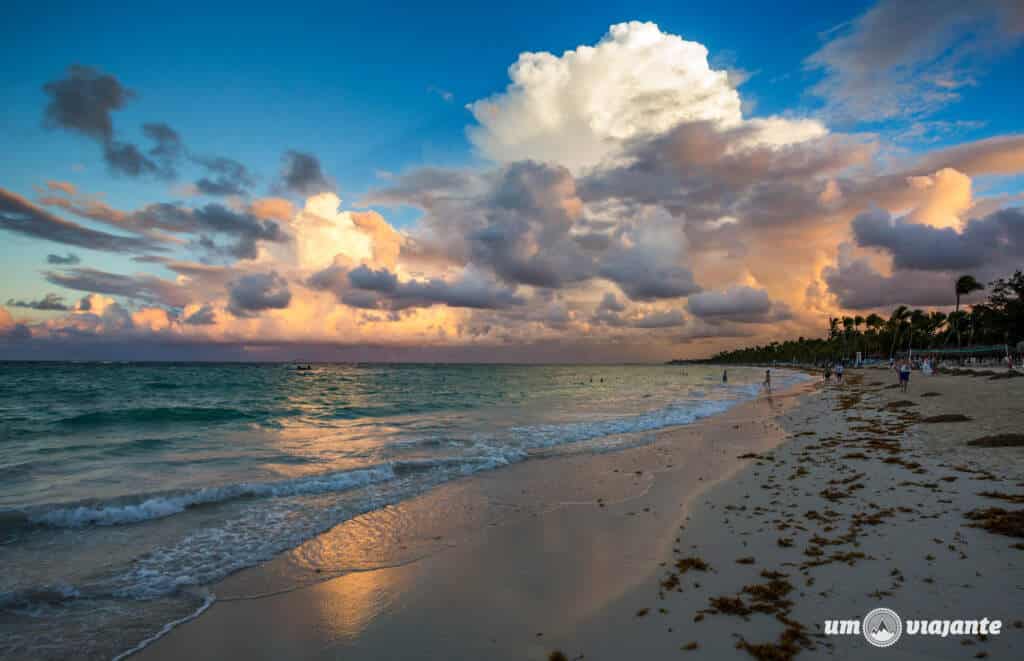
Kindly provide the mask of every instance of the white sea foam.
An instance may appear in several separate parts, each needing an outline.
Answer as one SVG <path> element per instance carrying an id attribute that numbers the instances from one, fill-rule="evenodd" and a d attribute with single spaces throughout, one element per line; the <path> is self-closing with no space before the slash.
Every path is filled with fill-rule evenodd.
<path id="1" fill-rule="evenodd" d="M 31 514 L 28 519 L 32 524 L 63 528 L 78 528 L 92 525 L 105 526 L 131 524 L 165 517 L 180 513 L 191 507 L 248 497 L 275 497 L 318 494 L 349 489 L 395 478 L 392 466 L 385 465 L 366 469 L 338 472 L 274 482 L 254 483 L 244 483 L 206 488 L 179 494 L 154 496 L 137 503 L 112 503 L 86 506 L 54 508 Z"/>
<path id="2" fill-rule="evenodd" d="M 216 599 L 214 594 L 209 593 L 205 595 L 203 603 L 197 610 L 182 618 L 167 623 L 156 633 L 142 641 L 133 647 L 115 656 L 111 661 L 121 661 L 141 651 L 159 639 L 171 632 L 174 628 L 197 618 L 212 606 Z"/>

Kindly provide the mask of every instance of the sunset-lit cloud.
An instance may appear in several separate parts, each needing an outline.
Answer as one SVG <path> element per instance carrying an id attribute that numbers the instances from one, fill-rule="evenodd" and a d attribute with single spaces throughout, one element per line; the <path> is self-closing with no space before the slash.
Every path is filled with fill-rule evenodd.
<path id="1" fill-rule="evenodd" d="M 1024 218 L 1016 192 L 989 193 L 991 180 L 1024 173 L 1024 136 L 1008 133 L 909 153 L 878 133 L 828 125 L 841 112 L 876 117 L 924 112 L 909 106 L 859 109 L 884 87 L 907 93 L 906 62 L 938 75 L 941 29 L 959 25 L 961 13 L 947 7 L 909 47 L 913 52 L 864 53 L 878 40 L 864 31 L 896 10 L 885 1 L 827 40 L 807 62 L 823 76 L 812 92 L 827 97 L 823 110 L 753 115 L 730 71 L 715 68 L 707 47 L 646 22 L 622 23 L 562 53 L 525 52 L 512 64 L 505 89 L 468 104 L 473 163 L 455 167 L 425 163 L 374 179 L 376 187 L 350 196 L 314 153 L 284 147 L 267 171 L 203 148 L 166 123 L 143 124 L 144 147 L 127 141 L 122 111 L 140 95 L 112 74 L 77 65 L 44 86 L 43 123 L 101 147 L 98 157 L 117 174 L 164 181 L 165 197 L 119 205 L 121 198 L 44 173 L 28 192 L 0 189 L 0 230 L 51 249 L 33 276 L 45 291 L 14 292 L 0 310 L 0 346 L 48 349 L 104 342 L 239 346 L 332 347 L 371 357 L 557 359 L 661 359 L 754 341 L 820 334 L 825 316 L 897 305 L 949 306 L 952 279 L 963 270 L 994 279 L 1024 262 Z M 1015 15 L 1013 8 L 992 0 L 984 16 Z M 932 79 L 926 86 L 959 95 L 964 91 Z M 880 80 L 863 70 L 881 57 Z M 998 39 L 1004 45 L 1017 34 L 1007 26 Z"/>

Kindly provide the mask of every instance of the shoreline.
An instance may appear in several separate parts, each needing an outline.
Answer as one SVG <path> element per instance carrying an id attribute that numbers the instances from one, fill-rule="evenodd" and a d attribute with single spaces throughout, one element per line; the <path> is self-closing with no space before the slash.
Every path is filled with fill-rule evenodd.
<path id="1" fill-rule="evenodd" d="M 349 604 L 353 620 L 366 627 L 393 620 L 395 610 L 408 611 L 409 603 L 437 593 L 436 588 L 422 585 L 431 576 L 465 573 L 464 567 L 472 563 L 475 572 L 494 577 L 482 555 L 514 546 L 521 557 L 536 550 L 523 548 L 522 538 L 545 538 L 538 526 L 574 527 L 580 545 L 597 533 L 622 561 L 616 578 L 588 591 L 590 603 L 609 603 L 630 585 L 652 576 L 671 543 L 671 526 L 665 526 L 663 516 L 680 516 L 679 492 L 691 497 L 750 463 L 735 457 L 750 451 L 760 451 L 785 439 L 778 427 L 766 431 L 774 409 L 794 406 L 799 393 L 812 388 L 806 382 L 788 391 L 740 403 L 723 413 L 682 426 L 643 434 L 651 442 L 607 453 L 544 457 L 444 485 L 405 502 L 351 520 L 264 565 L 239 572 L 211 588 L 218 599 L 204 616 L 177 628 L 132 658 L 171 658 L 185 656 L 255 658 L 288 655 L 304 658 L 325 641 L 299 637 L 282 647 L 270 640 L 251 647 L 240 638 L 226 644 L 224 634 L 276 612 L 303 613 L 290 627 L 320 629 L 323 613 L 310 611 L 307 602 L 342 602 L 341 593 L 357 594 L 374 581 L 397 585 L 379 589 L 386 594 L 370 604 Z M 416 539 L 436 541 L 439 546 L 418 557 L 377 569 L 371 562 L 351 572 L 321 581 L 319 576 L 295 588 L 297 567 L 308 570 L 305 558 L 322 558 L 324 549 L 345 546 L 347 541 L 365 537 L 365 528 L 380 529 L 373 521 L 386 518 L 427 520 L 422 527 L 408 531 L 383 552 L 380 540 L 369 540 L 363 555 L 391 559 L 405 551 L 394 546 L 417 546 Z M 371 653 L 375 644 L 364 631 L 353 631 L 353 624 L 335 623 L 353 654 Z M 564 564 L 577 564 L 570 555 L 541 554 L 523 565 L 559 575 Z M 620 544 L 632 534 L 662 541 L 638 554 Z M 594 580 L 578 581 L 550 591 L 545 600 L 570 597 L 580 585 Z M 435 511 L 457 513 L 443 521 L 428 521 Z M 713 447 L 713 459 L 703 466 L 698 459 Z M 657 507 L 639 504 L 650 497 L 658 501 Z M 495 654 L 490 642 L 477 651 Z M 612 574 L 613 567 L 602 565 L 601 574 Z M 457 656 L 461 647 L 457 645 L 447 651 Z M 535 649 L 530 657 L 547 658 Z M 532 648 L 537 642 L 532 634 L 527 638 Z"/>
<path id="2" fill-rule="evenodd" d="M 394 508 L 415 519 L 451 499 L 507 505 L 507 519 L 441 530 L 438 550 L 395 567 L 369 568 L 264 597 L 242 598 L 233 595 L 264 593 L 289 574 L 290 554 L 227 579 L 213 589 L 222 598 L 201 617 L 177 628 L 132 658 L 328 658 L 344 654 L 357 658 L 545 658 L 559 650 L 569 658 L 679 657 L 682 649 L 727 658 L 858 657 L 868 646 L 862 637 L 823 637 L 823 618 L 862 617 L 871 607 L 890 606 L 909 618 L 1003 617 L 1002 635 L 955 640 L 908 637 L 888 653 L 904 658 L 962 658 L 1018 649 L 1021 633 L 1012 607 L 1024 585 L 1015 539 L 968 526 L 963 513 L 1008 503 L 978 495 L 985 486 L 1023 484 L 1019 449 L 964 449 L 964 432 L 997 432 L 1021 412 L 1014 404 L 972 424 L 921 424 L 918 419 L 961 406 L 972 406 L 999 391 L 957 394 L 975 380 L 946 376 L 917 379 L 908 398 L 865 371 L 851 371 L 848 388 L 821 388 L 816 383 L 737 405 L 722 415 L 657 433 L 654 443 L 609 454 L 553 458 L 521 464 L 444 487 Z M 341 542 L 359 526 L 343 524 L 317 541 L 322 547 Z M 714 465 L 685 465 L 683 457 L 699 443 Z M 967 389 L 1003 388 L 1004 401 L 1023 390 L 1016 380 Z M 705 561 L 709 570 L 683 572 L 672 567 L 690 557 Z M 865 506 L 885 497 L 893 501 L 865 516 Z M 553 507 L 534 491 L 560 495 Z M 435 522 L 424 526 L 422 537 L 439 530 Z M 921 398 L 926 385 L 940 395 Z M 942 597 L 955 590 L 954 602 Z M 889 407 L 913 399 L 913 405 Z"/>

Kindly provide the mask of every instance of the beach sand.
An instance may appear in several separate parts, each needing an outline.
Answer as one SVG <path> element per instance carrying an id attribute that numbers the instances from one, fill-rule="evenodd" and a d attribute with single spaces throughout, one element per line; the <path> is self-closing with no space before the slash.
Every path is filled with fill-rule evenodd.
<path id="1" fill-rule="evenodd" d="M 986 377 L 915 376 L 907 395 L 893 389 L 890 371 L 850 371 L 845 387 L 804 386 L 738 406 L 720 416 L 642 438 L 650 443 L 620 452 L 545 458 L 444 485 L 424 495 L 352 520 L 265 565 L 244 571 L 212 587 L 218 601 L 202 616 L 175 629 L 133 659 L 547 659 L 557 650 L 570 659 L 688 658 L 862 658 L 879 653 L 860 636 L 821 636 L 824 618 L 858 619 L 879 605 L 891 608 L 905 618 L 1001 619 L 1003 633 L 988 638 L 907 636 L 883 653 L 890 658 L 1018 658 L 1024 649 L 1024 574 L 1020 539 L 971 526 L 964 513 L 993 506 L 1019 511 L 1019 504 L 980 493 L 1024 494 L 1024 449 L 969 447 L 966 440 L 1003 432 L 1019 432 L 1024 411 L 1024 379 L 990 381 Z M 971 422 L 924 423 L 920 419 L 941 414 L 967 414 Z"/>

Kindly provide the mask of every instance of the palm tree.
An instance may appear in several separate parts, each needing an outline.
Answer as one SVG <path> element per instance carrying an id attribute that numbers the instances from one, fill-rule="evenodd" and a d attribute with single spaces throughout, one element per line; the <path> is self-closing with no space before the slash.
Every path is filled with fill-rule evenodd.
<path id="1" fill-rule="evenodd" d="M 912 350 L 912 345 L 914 338 L 915 329 L 921 329 L 926 327 L 928 318 L 927 313 L 920 309 L 914 309 L 910 314 L 908 325 L 909 325 L 908 339 L 908 358 L 910 357 L 910 353 Z"/>
<path id="2" fill-rule="evenodd" d="M 854 337 L 859 338 L 855 343 L 855 349 L 859 345 L 862 352 L 865 350 L 863 337 L 859 330 L 860 326 L 864 324 L 865 319 L 862 315 L 857 315 L 853 318 L 854 332 Z"/>
<path id="3" fill-rule="evenodd" d="M 984 286 L 977 281 L 972 275 L 963 275 L 955 281 L 955 289 L 956 301 L 955 312 L 959 312 L 961 296 L 965 296 L 975 291 L 983 290 Z M 957 346 L 959 349 L 961 345 L 961 338 L 958 323 L 956 328 Z"/>
<path id="4" fill-rule="evenodd" d="M 867 327 L 872 338 L 872 343 L 877 342 L 878 348 L 880 349 L 881 341 L 877 333 L 884 327 L 885 321 L 881 316 L 875 313 L 871 313 L 865 320 L 865 324 Z"/>
<path id="5" fill-rule="evenodd" d="M 841 321 L 843 327 L 842 344 L 843 348 L 842 353 L 844 359 L 848 358 L 848 345 L 849 339 L 854 329 L 854 317 L 844 316 Z"/>
<path id="6" fill-rule="evenodd" d="M 890 357 L 894 357 L 895 349 L 897 344 L 901 329 L 910 317 L 910 311 L 906 305 L 900 305 L 894 310 L 887 323 L 890 327 L 893 333 L 892 342 L 890 350 Z"/>

